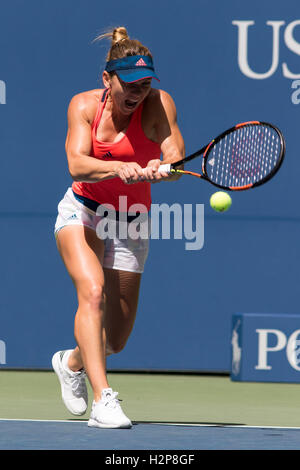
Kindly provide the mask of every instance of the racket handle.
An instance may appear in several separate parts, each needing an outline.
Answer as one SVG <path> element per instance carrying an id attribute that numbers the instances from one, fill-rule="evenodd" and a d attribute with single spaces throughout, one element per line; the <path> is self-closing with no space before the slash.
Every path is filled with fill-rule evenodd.
<path id="1" fill-rule="evenodd" d="M 159 173 L 164 172 L 170 173 L 171 175 L 171 164 L 162 164 L 158 169 L 158 171 Z M 143 172 L 145 169 L 146 168 L 143 168 Z"/>
<path id="2" fill-rule="evenodd" d="M 171 164 L 164 164 L 160 165 L 160 166 L 158 170 L 159 173 L 164 172 L 171 173 Z"/>

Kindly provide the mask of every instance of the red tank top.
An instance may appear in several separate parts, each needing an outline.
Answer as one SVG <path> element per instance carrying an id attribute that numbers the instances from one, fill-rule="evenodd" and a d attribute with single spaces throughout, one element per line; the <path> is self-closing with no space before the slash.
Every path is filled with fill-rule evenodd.
<path id="1" fill-rule="evenodd" d="M 92 142 L 91 157 L 104 161 L 108 161 L 113 160 L 127 162 L 136 162 L 142 167 L 146 167 L 149 161 L 153 159 L 159 159 L 161 153 L 160 146 L 146 137 L 142 128 L 141 119 L 143 107 L 143 101 L 133 114 L 126 133 L 120 141 L 114 143 L 108 142 L 102 142 L 96 139 L 97 130 L 108 95 L 107 90 L 103 90 L 102 98 L 99 102 L 98 108 L 92 126 Z M 151 204 L 151 184 L 146 182 L 141 182 L 128 185 L 122 182 L 119 177 L 94 183 L 78 182 L 73 182 L 72 187 L 73 191 L 77 194 L 95 201 L 101 204 L 112 204 L 117 211 L 124 211 L 123 205 L 119 208 L 119 196 L 127 196 L 127 210 L 129 210 L 130 206 L 137 203 L 143 204 L 149 212 Z"/>

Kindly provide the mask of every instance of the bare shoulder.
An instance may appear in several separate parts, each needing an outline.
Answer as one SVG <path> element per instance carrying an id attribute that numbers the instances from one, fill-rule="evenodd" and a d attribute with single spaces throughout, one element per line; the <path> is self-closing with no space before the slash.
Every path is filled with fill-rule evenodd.
<path id="1" fill-rule="evenodd" d="M 161 116 L 167 114 L 167 116 L 176 118 L 176 107 L 173 99 L 171 95 L 165 91 L 153 88 L 149 94 L 147 98 L 147 107 L 153 116 Z"/>
<path id="2" fill-rule="evenodd" d="M 163 90 L 159 89 L 151 89 L 151 91 L 148 96 L 147 98 L 153 107 L 154 106 L 158 106 L 162 104 L 164 105 L 162 106 L 175 106 L 175 104 L 173 99 L 170 94 Z"/>
<path id="3" fill-rule="evenodd" d="M 171 95 L 167 92 L 163 90 L 158 90 L 159 92 L 161 101 L 166 105 L 170 105 L 175 106 L 175 104 L 173 99 Z"/>
<path id="4" fill-rule="evenodd" d="M 166 115 L 171 118 L 176 118 L 176 107 L 173 99 L 170 94 L 163 90 L 159 89 L 151 89 L 151 91 L 147 97 L 146 107 L 148 116 L 153 116 L 157 121 L 157 119 L 165 117 Z"/>
<path id="5" fill-rule="evenodd" d="M 94 119 L 102 91 L 103 90 L 95 89 L 96 90 L 91 90 L 79 93 L 73 96 L 69 104 L 68 112 L 68 116 L 72 118 L 73 117 L 79 117 L 84 119 L 91 123 Z"/>

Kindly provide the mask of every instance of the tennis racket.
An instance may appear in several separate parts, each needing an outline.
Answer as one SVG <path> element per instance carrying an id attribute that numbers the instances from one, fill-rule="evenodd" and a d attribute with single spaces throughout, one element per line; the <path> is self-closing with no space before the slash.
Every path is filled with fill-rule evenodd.
<path id="1" fill-rule="evenodd" d="M 256 187 L 265 183 L 273 177 L 279 169 L 283 161 L 285 153 L 285 143 L 283 135 L 279 129 L 269 123 L 257 121 L 250 121 L 235 125 L 218 136 L 207 145 L 196 152 L 177 162 L 170 164 L 162 164 L 159 169 L 160 172 L 164 171 L 173 174 L 191 175 L 201 178 L 222 189 L 234 191 L 241 190 L 245 190 Z M 184 170 L 177 167 L 203 154 L 202 173 Z"/>

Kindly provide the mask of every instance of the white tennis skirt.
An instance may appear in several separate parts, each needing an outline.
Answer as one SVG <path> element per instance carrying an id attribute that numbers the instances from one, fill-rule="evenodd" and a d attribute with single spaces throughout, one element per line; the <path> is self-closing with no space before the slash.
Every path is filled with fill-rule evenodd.
<path id="1" fill-rule="evenodd" d="M 104 256 L 103 267 L 120 270 L 139 273 L 143 272 L 149 249 L 149 236 L 145 239 L 145 230 L 143 238 L 140 236 L 136 238 L 136 232 L 133 225 L 136 221 L 126 222 L 115 221 L 110 230 L 103 230 L 104 226 L 108 227 L 107 223 L 111 223 L 104 217 L 98 215 L 76 199 L 73 193 L 72 188 L 68 188 L 66 193 L 58 205 L 58 215 L 56 220 L 54 233 L 56 238 L 61 229 L 67 226 L 80 225 L 88 227 L 96 232 L 99 237 L 103 240 L 104 246 Z M 125 223 L 127 226 L 131 225 L 130 230 L 127 230 L 127 237 L 123 225 L 120 231 L 120 225 Z M 130 237 L 130 233 L 134 233 L 134 238 Z M 146 222 L 150 228 L 149 218 Z M 104 231 L 108 236 L 103 236 Z"/>

